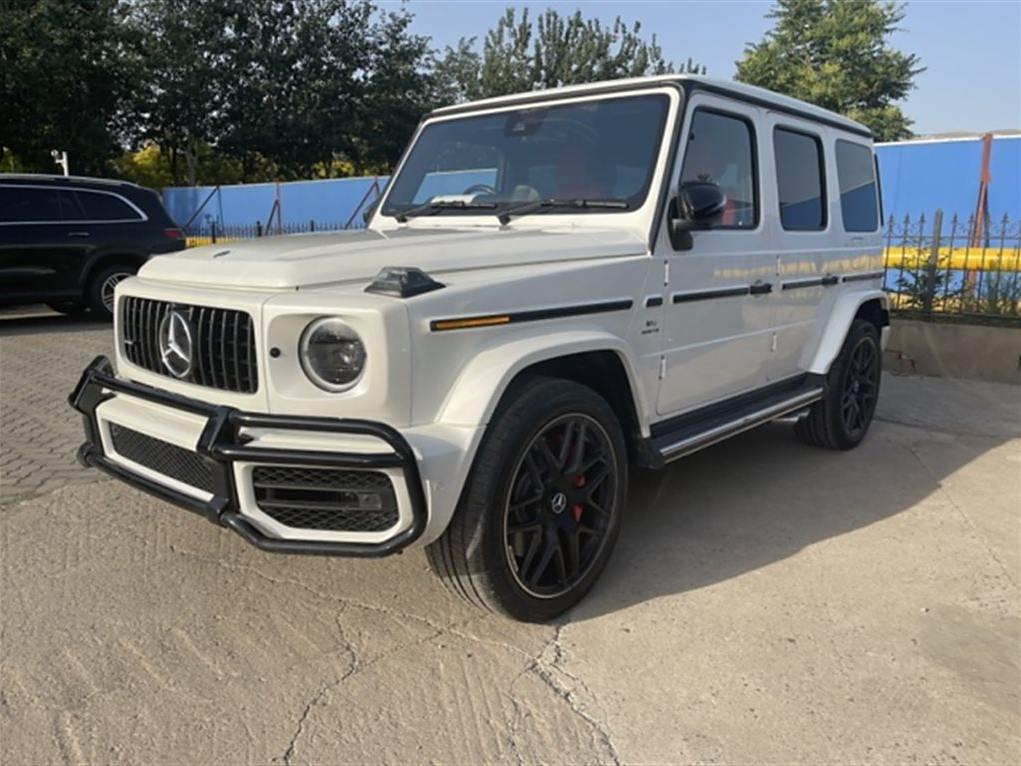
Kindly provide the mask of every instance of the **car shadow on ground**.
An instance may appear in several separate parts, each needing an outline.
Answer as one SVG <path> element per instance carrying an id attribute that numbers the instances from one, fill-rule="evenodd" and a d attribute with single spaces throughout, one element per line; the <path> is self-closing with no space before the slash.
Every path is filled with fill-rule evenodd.
<path id="1" fill-rule="evenodd" d="M 36 310 L 0 310 L 0 336 L 9 336 L 81 332 L 92 330 L 112 329 L 112 323 L 97 318 L 88 312 L 67 315 L 51 312 L 44 308 Z"/>
<path id="2" fill-rule="evenodd" d="M 781 561 L 814 544 L 866 527 L 909 509 L 938 490 L 943 479 L 1005 441 L 1004 437 L 957 438 L 949 433 L 935 437 L 953 441 L 952 448 L 940 454 L 938 470 L 923 462 L 914 449 L 932 436 L 894 423 L 875 422 L 864 444 L 849 452 L 828 451 L 801 444 L 789 426 L 769 425 L 687 457 L 661 471 L 634 471 L 631 478 L 630 499 L 620 538 L 604 574 L 587 597 L 566 615 L 570 622 L 583 621 L 666 596 L 693 591 Z"/>

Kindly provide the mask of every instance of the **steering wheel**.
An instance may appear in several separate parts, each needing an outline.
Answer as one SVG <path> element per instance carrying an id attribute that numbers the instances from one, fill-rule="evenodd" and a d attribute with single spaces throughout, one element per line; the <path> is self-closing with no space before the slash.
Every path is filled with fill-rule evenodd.
<path id="1" fill-rule="evenodd" d="M 488 184 L 480 183 L 469 186 L 461 194 L 484 193 L 495 195 L 498 193 L 496 188 Z"/>

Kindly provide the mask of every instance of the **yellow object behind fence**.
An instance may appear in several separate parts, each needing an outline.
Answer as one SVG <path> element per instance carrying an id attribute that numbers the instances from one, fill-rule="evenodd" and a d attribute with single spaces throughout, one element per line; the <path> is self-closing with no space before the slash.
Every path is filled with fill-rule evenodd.
<path id="1" fill-rule="evenodd" d="M 944 247 L 939 249 L 936 267 L 942 271 L 948 270 L 959 271 L 1003 271 L 1016 272 L 1021 271 L 1021 248 L 997 248 Z M 887 269 L 908 271 L 924 268 L 929 262 L 932 251 L 928 248 L 908 247 L 886 247 L 884 264 Z"/>

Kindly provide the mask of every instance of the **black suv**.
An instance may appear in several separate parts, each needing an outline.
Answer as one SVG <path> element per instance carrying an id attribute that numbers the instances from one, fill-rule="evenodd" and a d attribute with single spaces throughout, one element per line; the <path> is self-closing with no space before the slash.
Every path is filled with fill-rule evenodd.
<path id="1" fill-rule="evenodd" d="M 186 247 L 183 231 L 170 219 L 156 193 L 128 182 L 78 177 L 0 174 L 0 306 L 43 302 L 58 311 L 69 313 L 89 309 L 106 319 L 112 316 L 114 288 L 121 279 L 133 275 L 150 256 L 180 250 Z"/>

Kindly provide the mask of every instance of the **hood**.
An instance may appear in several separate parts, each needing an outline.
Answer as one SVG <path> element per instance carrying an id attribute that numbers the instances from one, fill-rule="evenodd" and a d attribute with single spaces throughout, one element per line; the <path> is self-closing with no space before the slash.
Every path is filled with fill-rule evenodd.
<path id="1" fill-rule="evenodd" d="M 199 247 L 150 259 L 139 274 L 146 280 L 208 286 L 282 290 L 370 280 L 385 266 L 417 267 L 434 276 L 448 272 L 553 261 L 642 254 L 647 249 L 643 240 L 630 231 L 619 229 L 585 229 L 517 230 L 509 228 L 444 229 L 406 228 L 384 232 L 364 230 L 268 237 Z"/>

